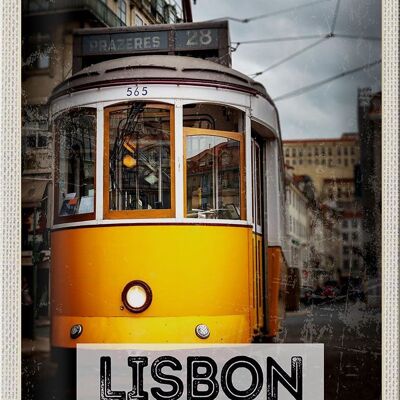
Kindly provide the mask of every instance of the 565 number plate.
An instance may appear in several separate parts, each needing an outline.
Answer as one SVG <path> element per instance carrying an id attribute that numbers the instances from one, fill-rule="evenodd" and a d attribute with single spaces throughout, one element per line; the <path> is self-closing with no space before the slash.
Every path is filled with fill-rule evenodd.
<path id="1" fill-rule="evenodd" d="M 127 97 L 131 97 L 146 96 L 148 93 L 148 87 L 146 86 L 135 86 L 131 87 L 128 87 L 126 90 L 126 95 Z"/>

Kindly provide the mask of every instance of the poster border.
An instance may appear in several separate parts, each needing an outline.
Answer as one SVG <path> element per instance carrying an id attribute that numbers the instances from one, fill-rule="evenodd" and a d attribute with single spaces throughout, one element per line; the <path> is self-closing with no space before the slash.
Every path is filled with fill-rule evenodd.
<path id="1" fill-rule="evenodd" d="M 21 0 L 5 0 L 0 3 L 0 180 L 0 305 L 1 309 L 0 330 L 0 398 L 14 400 L 21 398 L 21 393 L 20 286 L 21 244 L 20 231 L 21 209 L 20 205 L 21 153 L 21 58 L 17 55 L 21 55 Z M 399 214 L 398 210 L 399 188 L 399 6 L 399 0 L 383 0 L 383 21 L 383 70 L 382 85 L 383 95 L 382 202 L 382 284 L 383 290 L 382 301 L 383 305 L 382 344 L 382 399 L 387 400 L 396 400 L 400 397 L 399 384 L 399 293 L 400 289 L 399 272 Z"/>

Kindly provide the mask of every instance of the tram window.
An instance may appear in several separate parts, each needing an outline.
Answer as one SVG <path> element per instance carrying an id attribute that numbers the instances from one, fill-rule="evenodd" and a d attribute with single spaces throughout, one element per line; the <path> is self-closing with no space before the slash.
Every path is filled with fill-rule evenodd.
<path id="1" fill-rule="evenodd" d="M 57 207 L 56 210 L 56 221 L 65 218 L 73 220 L 73 216 L 81 215 L 79 219 L 86 219 L 92 217 L 88 214 L 94 213 L 95 179 L 96 134 L 96 111 L 92 109 L 75 109 L 64 114 L 57 118 L 55 122 L 57 149 L 56 186 L 55 194 Z"/>
<path id="2" fill-rule="evenodd" d="M 239 219 L 244 218 L 242 211 L 244 200 L 241 190 L 243 183 L 241 140 L 236 140 L 230 137 L 207 135 L 207 130 L 204 130 L 204 134 L 186 135 L 186 202 L 187 208 L 186 217 L 191 218 L 220 219 Z"/>
<path id="3" fill-rule="evenodd" d="M 234 132 L 244 132 L 245 124 L 244 112 L 235 108 L 216 104 L 203 103 L 192 104 L 184 105 L 183 110 L 183 127 L 207 129 Z"/>
<path id="4" fill-rule="evenodd" d="M 261 195 L 262 191 L 262 174 L 261 153 L 261 149 L 258 143 L 254 142 L 254 150 L 253 148 L 254 156 L 254 160 L 253 164 L 254 172 L 254 177 L 255 189 L 253 186 L 253 192 L 255 196 L 256 220 L 256 225 L 261 226 L 262 220 L 262 199 Z"/>
<path id="5" fill-rule="evenodd" d="M 172 216 L 172 197 L 171 178 L 173 171 L 171 164 L 171 135 L 172 129 L 171 106 L 151 104 L 138 102 L 112 108 L 106 111 L 106 119 L 109 123 L 106 127 L 106 141 L 108 141 L 108 154 L 107 154 L 109 169 L 107 176 L 108 202 L 105 206 L 106 216 L 114 218 L 123 217 L 165 217 Z"/>

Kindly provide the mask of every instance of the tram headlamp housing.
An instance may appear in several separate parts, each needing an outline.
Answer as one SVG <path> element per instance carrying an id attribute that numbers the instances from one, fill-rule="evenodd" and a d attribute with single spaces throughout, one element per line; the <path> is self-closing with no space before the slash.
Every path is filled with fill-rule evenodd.
<path id="1" fill-rule="evenodd" d="M 210 335 L 210 331 L 207 325 L 203 324 L 200 324 L 196 326 L 195 331 L 196 335 L 201 339 L 207 339 Z"/>
<path id="2" fill-rule="evenodd" d="M 139 313 L 145 311 L 150 305 L 152 301 L 152 292 L 148 284 L 139 280 L 135 280 L 128 283 L 123 290 L 122 295 L 122 301 L 126 309 L 134 313 Z"/>

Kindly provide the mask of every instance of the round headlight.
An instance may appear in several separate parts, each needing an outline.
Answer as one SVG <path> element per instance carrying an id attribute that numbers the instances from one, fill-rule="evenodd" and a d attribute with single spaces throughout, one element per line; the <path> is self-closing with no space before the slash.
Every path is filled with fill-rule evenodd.
<path id="1" fill-rule="evenodd" d="M 139 313 L 144 311 L 150 306 L 152 299 L 152 293 L 150 287 L 143 281 L 136 280 L 128 283 L 125 287 L 122 293 L 122 300 L 125 307 L 130 311 L 135 313 Z"/>

